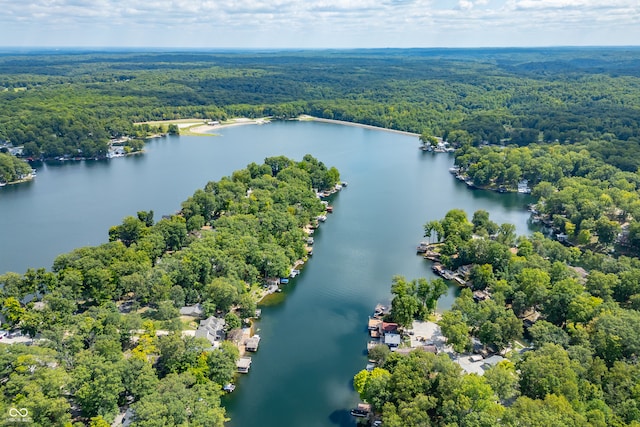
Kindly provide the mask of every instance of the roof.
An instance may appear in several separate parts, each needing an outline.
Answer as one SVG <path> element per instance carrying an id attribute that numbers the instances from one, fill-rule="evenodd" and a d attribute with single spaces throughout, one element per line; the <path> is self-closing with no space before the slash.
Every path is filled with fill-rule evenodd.
<path id="1" fill-rule="evenodd" d="M 254 336 L 247 339 L 245 345 L 248 348 L 256 348 L 256 350 L 258 346 L 260 341 L 260 336 L 258 335 L 254 335 Z"/>
<path id="2" fill-rule="evenodd" d="M 248 369 L 250 366 L 252 361 L 251 357 L 241 357 L 237 362 L 237 367 L 240 368 Z"/>
<path id="3" fill-rule="evenodd" d="M 357 409 L 369 412 L 371 411 L 371 404 L 364 403 L 360 403 L 357 405 Z"/>
<path id="4" fill-rule="evenodd" d="M 390 333 L 388 332 L 393 332 L 397 331 L 398 327 L 398 323 L 382 322 L 381 327 L 383 332 Z"/>
<path id="5" fill-rule="evenodd" d="M 212 316 L 204 320 L 200 321 L 200 325 L 196 331 L 195 337 L 202 338 L 206 338 L 210 343 L 214 344 L 214 342 L 224 340 L 225 335 L 224 331 L 225 323 L 224 319 L 218 318 Z"/>
<path id="6" fill-rule="evenodd" d="M 185 306 L 179 309 L 180 315 L 195 316 L 199 316 L 203 314 L 203 309 L 200 303 L 190 306 Z"/>
<path id="7" fill-rule="evenodd" d="M 391 333 L 386 333 L 384 336 L 384 343 L 388 345 L 393 345 L 397 346 L 400 345 L 401 341 L 401 337 L 399 334 Z"/>
<path id="8" fill-rule="evenodd" d="M 369 318 L 368 324 L 368 328 L 371 329 L 377 329 L 382 322 L 382 320 L 374 318 Z"/>
<path id="9" fill-rule="evenodd" d="M 506 359 L 503 357 L 498 355 L 494 355 L 484 359 L 484 365 L 493 366 L 497 365 L 497 364 Z"/>

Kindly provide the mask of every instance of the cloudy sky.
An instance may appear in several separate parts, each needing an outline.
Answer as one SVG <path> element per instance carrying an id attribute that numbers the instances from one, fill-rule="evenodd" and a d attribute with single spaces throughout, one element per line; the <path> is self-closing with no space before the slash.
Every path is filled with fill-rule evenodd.
<path id="1" fill-rule="evenodd" d="M 0 0 L 0 46 L 121 47 L 265 48 L 440 47 L 593 45 L 640 45 L 640 0 L 294 0 Z"/>

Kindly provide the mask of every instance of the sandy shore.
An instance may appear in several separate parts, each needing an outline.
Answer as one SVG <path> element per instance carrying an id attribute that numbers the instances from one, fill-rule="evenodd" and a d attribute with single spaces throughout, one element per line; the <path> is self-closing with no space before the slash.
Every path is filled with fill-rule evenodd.
<path id="1" fill-rule="evenodd" d="M 402 131 L 369 125 L 352 122 L 337 120 L 320 118 L 312 116 L 307 115 L 303 115 L 298 118 L 298 120 L 303 121 L 307 120 L 327 123 L 331 123 L 343 125 L 363 128 L 383 131 L 400 134 L 410 136 L 414 136 L 419 137 L 421 134 L 403 131 Z"/>
<path id="2" fill-rule="evenodd" d="M 248 118 L 237 118 L 215 125 L 204 124 L 203 119 L 186 119 L 158 121 L 143 122 L 149 124 L 157 125 L 166 124 L 177 124 L 181 131 L 181 135 L 199 135 L 210 136 L 215 135 L 216 130 L 234 126 L 249 125 L 262 125 L 270 122 L 269 118 L 250 119 Z M 318 122 L 338 124 L 342 125 L 382 131 L 411 136 L 419 137 L 420 134 L 358 123 L 338 120 L 320 118 L 308 115 L 302 115 L 294 120 L 305 121 L 314 121 Z M 134 123 L 138 125 L 143 123 Z"/>
<path id="3" fill-rule="evenodd" d="M 202 135 L 211 136 L 216 130 L 230 127 L 246 125 L 260 125 L 265 124 L 270 122 L 268 118 L 253 119 L 243 118 L 238 118 L 216 125 L 210 125 L 204 124 L 188 126 L 187 128 L 188 134 L 197 135 Z"/>

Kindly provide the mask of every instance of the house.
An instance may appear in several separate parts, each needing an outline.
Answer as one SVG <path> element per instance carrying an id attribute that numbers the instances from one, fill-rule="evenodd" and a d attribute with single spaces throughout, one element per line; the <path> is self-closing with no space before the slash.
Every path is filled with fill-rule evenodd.
<path id="1" fill-rule="evenodd" d="M 495 366 L 502 361 L 506 359 L 505 358 L 501 356 L 497 355 L 494 355 L 484 359 L 482 368 L 486 370 L 489 369 Z"/>
<path id="2" fill-rule="evenodd" d="M 219 346 L 220 342 L 225 339 L 225 334 L 224 330 L 225 326 L 225 322 L 224 319 L 218 318 L 212 316 L 204 320 L 200 321 L 200 325 L 196 331 L 195 336 L 197 338 L 204 338 L 208 340 L 214 348 Z"/>
<path id="3" fill-rule="evenodd" d="M 383 337 L 383 343 L 387 345 L 391 348 L 399 347 L 401 341 L 401 337 L 398 333 L 398 323 L 387 322 L 381 321 L 378 326 L 378 336 Z M 373 337 L 375 333 L 371 332 L 371 336 Z"/>
<path id="4" fill-rule="evenodd" d="M 523 324 L 525 329 L 527 329 L 534 325 L 539 319 L 541 315 L 538 311 L 532 310 L 533 311 L 526 312 L 524 316 L 522 318 Z"/>
<path id="5" fill-rule="evenodd" d="M 180 315 L 187 316 L 197 317 L 201 316 L 204 312 L 202 306 L 198 302 L 198 304 L 187 306 L 182 307 L 179 311 Z"/>
<path id="6" fill-rule="evenodd" d="M 400 345 L 401 341 L 401 337 L 400 334 L 394 333 L 385 333 L 384 338 L 384 344 L 385 344 L 391 348 L 396 348 Z"/>
<path id="7" fill-rule="evenodd" d="M 380 323 L 379 328 L 380 334 L 393 333 L 397 333 L 398 328 L 398 324 L 396 323 L 388 322 L 384 322 L 384 321 Z"/>
<path id="8" fill-rule="evenodd" d="M 251 357 L 242 357 L 236 362 L 237 368 L 237 372 L 240 373 L 248 373 L 251 365 L 252 360 Z"/>
<path id="9" fill-rule="evenodd" d="M 488 299 L 491 299 L 491 295 L 489 291 L 487 290 L 478 290 L 473 292 L 473 298 L 475 302 L 479 302 L 484 301 Z"/>

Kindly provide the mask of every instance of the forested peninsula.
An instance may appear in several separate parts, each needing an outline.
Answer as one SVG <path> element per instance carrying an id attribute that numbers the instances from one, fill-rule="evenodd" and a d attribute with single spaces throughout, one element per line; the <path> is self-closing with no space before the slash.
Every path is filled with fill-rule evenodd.
<path id="1" fill-rule="evenodd" d="M 447 141 L 455 150 L 456 173 L 475 188 L 508 192 L 525 185 L 533 195 L 532 218 L 546 234 L 516 237 L 510 224 L 497 225 L 481 210 L 470 219 L 459 209 L 424 224 L 431 254 L 446 269 L 460 271 L 466 287 L 450 310 L 437 319 L 450 353 L 373 351 L 374 369 L 356 375 L 354 386 L 371 411 L 365 420 L 388 426 L 492 426 L 496 425 L 595 426 L 636 426 L 640 421 L 639 367 L 640 224 L 638 167 L 640 163 L 640 48 L 555 48 L 551 49 L 443 49 L 252 52 L 11 52 L 0 55 L 0 141 L 6 147 L 22 147 L 22 156 L 37 159 L 102 157 L 115 137 L 137 142 L 157 132 L 180 131 L 133 123 L 183 119 L 221 122 L 234 117 L 292 119 L 303 114 L 417 133 L 423 142 Z M 36 345 L 2 345 L 0 412 L 26 407 L 34 425 L 106 426 L 127 406 L 135 415 L 133 426 L 148 426 L 161 416 L 164 425 L 222 426 L 226 416 L 219 395 L 235 371 L 238 348 L 226 342 L 209 352 L 210 344 L 182 334 L 191 327 L 178 318 L 178 307 L 200 303 L 204 315 L 223 319 L 229 334 L 253 314 L 265 280 L 286 275 L 295 261 L 306 256 L 304 227 L 324 211 L 313 189 L 329 189 L 339 181 L 338 171 L 307 155 L 300 163 L 283 157 L 269 158 L 195 192 L 182 206 L 181 213 L 156 221 L 152 212 L 139 212 L 109 230 L 109 243 L 60 255 L 51 268 L 1 275 L 3 324 Z M 396 322 L 408 341 L 413 320 L 430 320 L 443 288 L 441 281 L 392 279 L 392 310 L 384 320 Z M 477 347 L 481 353 L 507 357 L 480 375 L 464 373 L 455 359 Z M 2 156 L 3 183 L 24 167 Z"/>
<path id="2" fill-rule="evenodd" d="M 383 320 L 398 323 L 406 338 L 400 349 L 392 353 L 383 343 L 369 351 L 376 368 L 356 374 L 354 384 L 362 399 L 370 404 L 375 418 L 390 427 L 435 426 L 635 426 L 640 419 L 637 385 L 640 379 L 637 357 L 640 351 L 639 329 L 640 263 L 637 258 L 621 257 L 617 258 L 569 247 L 536 233 L 529 237 L 516 237 L 510 224 L 497 225 L 484 210 L 475 212 L 471 221 L 462 210 L 452 210 L 441 220 L 428 222 L 424 228 L 433 240 L 432 248 L 445 266 L 465 278 L 465 286 L 449 311 L 445 311 L 437 322 L 447 342 L 438 345 L 422 346 L 408 353 L 403 349 L 411 340 L 413 320 L 428 320 L 435 306 L 428 297 L 440 287 L 439 281 L 394 279 L 391 289 L 393 296 L 391 311 Z"/>
<path id="3" fill-rule="evenodd" d="M 181 212 L 155 221 L 153 211 L 141 211 L 108 230 L 110 243 L 78 249 L 56 257 L 52 269 L 30 269 L 23 275 L 9 272 L 0 276 L 2 322 L 9 330 L 0 349 L 1 385 L 0 413 L 9 414 L 11 408 L 25 408 L 31 423 L 38 426 L 109 426 L 120 412 L 129 408 L 134 426 L 164 425 L 223 426 L 226 411 L 219 405 L 223 386 L 231 382 L 236 372 L 242 325 L 255 316 L 256 304 L 265 293 L 265 282 L 288 276 L 296 261 L 308 258 L 308 229 L 326 209 L 316 192 L 334 189 L 340 173 L 308 155 L 298 162 L 284 157 L 267 158 L 262 166 L 254 163 L 216 182 L 210 182 L 182 203 Z M 225 325 L 220 333 L 228 339 L 193 336 L 201 317 Z M 199 306 L 200 314 L 180 316 L 179 308 Z"/>

